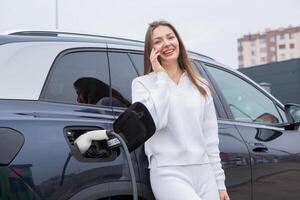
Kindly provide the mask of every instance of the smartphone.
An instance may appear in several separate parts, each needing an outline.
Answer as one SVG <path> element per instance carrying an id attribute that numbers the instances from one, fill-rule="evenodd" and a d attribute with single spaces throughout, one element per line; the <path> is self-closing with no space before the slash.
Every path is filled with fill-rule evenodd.
<path id="1" fill-rule="evenodd" d="M 160 55 L 158 55 L 157 59 L 160 64 L 162 65 L 161 60 L 161 59 Z"/>

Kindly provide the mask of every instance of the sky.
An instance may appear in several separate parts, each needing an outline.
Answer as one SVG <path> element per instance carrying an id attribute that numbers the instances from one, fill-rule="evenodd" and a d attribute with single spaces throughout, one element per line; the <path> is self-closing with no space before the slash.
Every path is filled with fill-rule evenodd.
<path id="1" fill-rule="evenodd" d="M 55 30 L 57 26 L 59 31 L 70 31 L 129 38 L 143 41 L 148 24 L 154 20 L 163 19 L 172 23 L 176 28 L 182 38 L 187 49 L 209 56 L 222 63 L 233 68 L 237 68 L 238 63 L 237 54 L 237 39 L 247 34 L 252 33 L 264 32 L 266 28 L 275 29 L 282 27 L 295 26 L 300 26 L 300 0 L 294 0 L 186 0 L 182 1 L 170 0 L 55 0 L 0 0 L 0 33 L 12 30 L 38 30 L 42 29 L 51 30 Z M 56 23 L 56 16 L 58 16 L 58 23 Z M 56 1 L 58 9 L 56 11 Z"/>

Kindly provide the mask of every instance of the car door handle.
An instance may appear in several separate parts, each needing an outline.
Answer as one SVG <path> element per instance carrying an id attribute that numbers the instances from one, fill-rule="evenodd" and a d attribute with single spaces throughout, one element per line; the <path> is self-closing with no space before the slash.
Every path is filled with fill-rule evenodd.
<path id="1" fill-rule="evenodd" d="M 249 145 L 251 148 L 253 152 L 260 152 L 267 153 L 269 151 L 267 147 L 267 146 L 262 143 L 250 143 Z"/>

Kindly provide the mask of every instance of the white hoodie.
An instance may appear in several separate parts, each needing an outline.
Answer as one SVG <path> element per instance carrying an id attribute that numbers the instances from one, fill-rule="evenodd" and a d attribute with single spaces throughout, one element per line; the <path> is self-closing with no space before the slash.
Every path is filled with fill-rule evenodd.
<path id="1" fill-rule="evenodd" d="M 203 164 L 210 163 L 215 173 L 217 184 L 219 189 L 225 189 L 225 176 L 220 162 L 219 149 L 218 128 L 215 109 L 212 97 L 208 89 L 208 96 L 204 97 L 190 80 L 185 72 L 181 75 L 178 85 L 170 79 L 166 72 L 151 72 L 149 74 L 135 78 L 132 83 L 132 103 L 139 101 L 147 107 L 151 114 L 156 126 L 156 132 L 145 144 L 145 152 L 148 158 L 149 164 L 149 168 L 151 168 L 151 157 L 154 156 L 158 166 L 190 165 L 195 164 Z"/>

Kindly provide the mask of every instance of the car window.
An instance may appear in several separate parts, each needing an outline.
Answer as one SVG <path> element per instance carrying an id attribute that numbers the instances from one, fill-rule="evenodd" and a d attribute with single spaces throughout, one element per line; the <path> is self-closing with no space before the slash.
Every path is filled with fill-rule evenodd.
<path id="1" fill-rule="evenodd" d="M 144 59 L 143 54 L 130 54 L 130 56 L 133 62 L 134 66 L 138 72 L 140 76 L 141 75 L 144 75 Z"/>
<path id="2" fill-rule="evenodd" d="M 109 106 L 108 102 L 105 104 L 99 104 L 100 100 L 104 98 L 104 99 L 109 98 L 109 76 L 108 67 L 107 56 L 106 52 L 94 51 L 89 51 L 85 52 L 74 52 L 68 53 L 59 58 L 55 64 L 51 72 L 46 84 L 43 94 L 42 98 L 48 100 L 59 102 L 71 103 L 78 104 L 76 103 L 85 104 L 95 104 L 103 106 Z"/>
<path id="3" fill-rule="evenodd" d="M 109 55 L 109 60 L 110 66 L 112 94 L 113 100 L 113 106 L 120 107 L 128 107 L 131 103 L 131 84 L 133 79 L 138 76 L 137 72 L 136 72 L 130 59 L 128 54 L 126 53 L 110 52 Z"/>
<path id="4" fill-rule="evenodd" d="M 212 67 L 205 67 L 209 72 L 217 84 L 226 100 L 227 104 L 231 111 L 235 120 L 240 121 L 268 124 L 273 124 L 282 123 L 282 120 L 274 104 L 271 100 L 255 87 L 241 78 L 226 71 L 222 70 Z"/>

